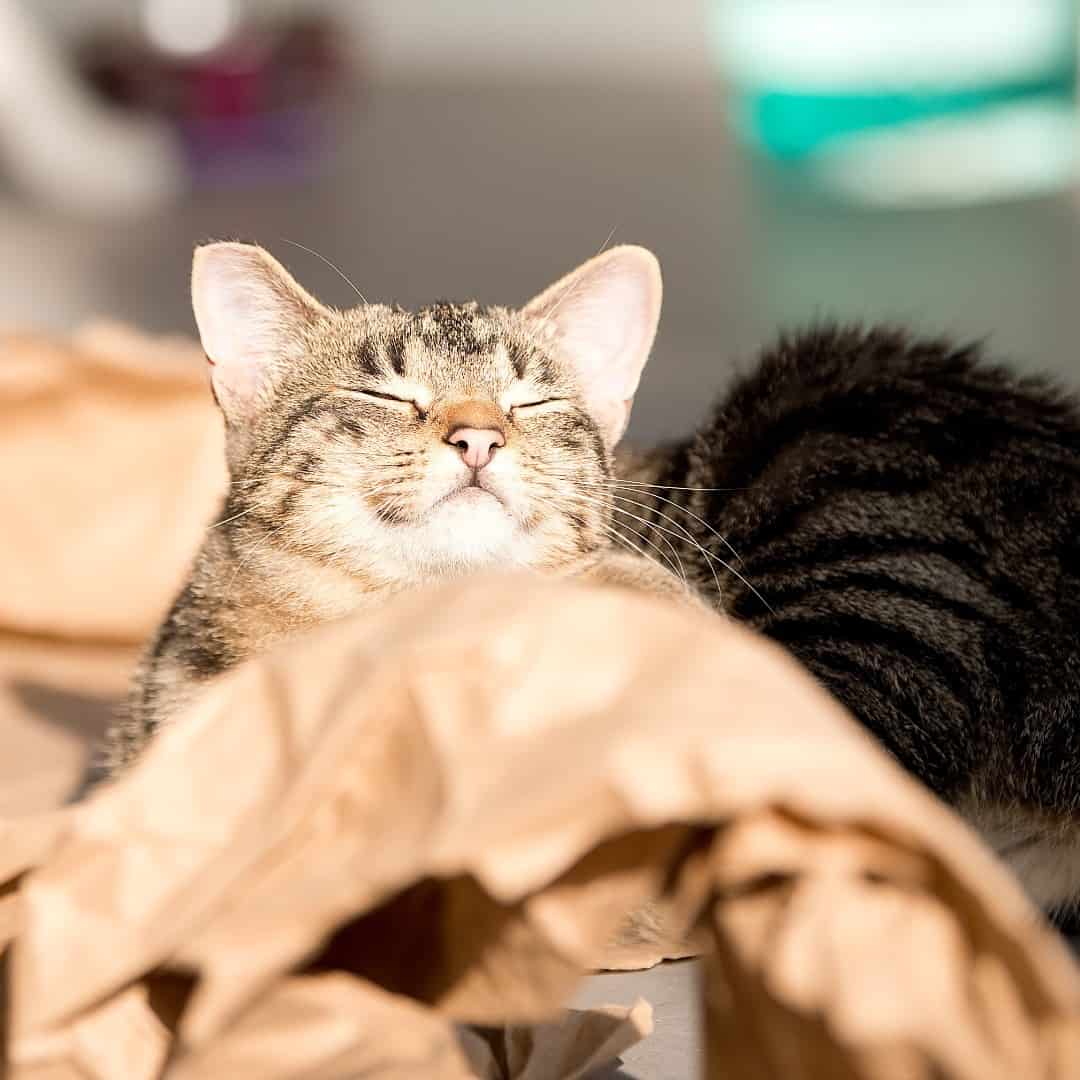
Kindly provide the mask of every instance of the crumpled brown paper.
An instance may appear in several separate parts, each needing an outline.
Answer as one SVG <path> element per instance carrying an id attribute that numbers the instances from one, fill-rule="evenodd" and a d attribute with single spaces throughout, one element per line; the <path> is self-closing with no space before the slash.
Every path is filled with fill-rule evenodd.
<path id="1" fill-rule="evenodd" d="M 0 941 L 7 941 L 0 1027 L 9 1074 L 19 1080 L 78 1077 L 510 1077 L 561 1080 L 616 1055 L 649 1028 L 647 1010 L 558 1014 L 583 971 L 651 962 L 689 935 L 705 943 L 706 1075 L 711 1077 L 1036 1079 L 1080 1076 L 1080 988 L 1072 961 L 1003 870 L 964 825 L 896 768 L 787 655 L 737 627 L 625 593 L 497 576 L 449 585 L 398 599 L 377 614 L 329 626 L 235 671 L 213 686 L 128 775 L 81 806 L 0 824 Z M 69 615 L 37 558 L 56 551 L 5 539 L 2 553 L 38 583 L 0 611 L 4 631 L 56 635 L 57 648 L 122 640 L 148 616 L 136 597 L 122 597 L 107 633 L 95 634 L 87 592 Z M 627 913 L 651 902 L 664 921 L 663 944 L 613 941 Z M 70 484 L 93 457 L 86 445 L 68 444 Z M 129 582 L 134 548 L 115 550 L 117 580 Z M 156 587 L 175 578 L 178 566 L 164 559 Z M 108 455 L 108 426 L 86 424 Z M 208 511 L 200 492 L 185 512 L 197 519 Z M 150 522 L 130 542 L 152 547 Z M 0 421 L 13 408 L 0 380 Z M 50 494 L 63 497 L 62 469 Z M 170 466 L 190 477 L 190 459 Z"/>
<path id="2" fill-rule="evenodd" d="M 89 744 L 100 737 L 125 689 L 138 645 L 151 633 L 181 582 L 189 560 L 219 502 L 225 483 L 222 423 L 210 396 L 202 351 L 188 338 L 150 338 L 111 323 L 90 324 L 68 342 L 24 334 L 0 335 L 0 506 L 4 507 L 0 547 L 0 816 L 48 809 L 70 793 L 87 761 Z"/>
<path id="3" fill-rule="evenodd" d="M 223 426 L 209 393 L 202 353 L 188 339 L 150 339 L 110 324 L 93 324 L 69 343 L 28 336 L 0 337 L 0 500 L 6 525 L 0 532 L 0 629 L 104 643 L 139 643 L 154 629 L 224 492 Z"/>

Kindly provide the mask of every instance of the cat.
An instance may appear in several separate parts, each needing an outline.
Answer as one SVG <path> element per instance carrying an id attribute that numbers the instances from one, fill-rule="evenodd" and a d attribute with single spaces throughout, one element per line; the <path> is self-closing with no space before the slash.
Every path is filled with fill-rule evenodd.
<path id="1" fill-rule="evenodd" d="M 268 252 L 251 244 L 215 243 L 196 249 L 192 277 L 193 306 L 215 398 L 224 416 L 230 485 L 220 517 L 208 530 L 187 581 L 139 665 L 126 716 L 108 733 L 106 772 L 114 775 L 134 760 L 159 726 L 177 712 L 205 681 L 300 630 L 379 604 L 392 594 L 436 579 L 489 567 L 513 567 L 639 589 L 697 607 L 703 603 L 681 577 L 618 540 L 611 509 L 612 459 L 656 331 L 662 287 L 657 259 L 641 247 L 615 247 L 560 280 L 519 310 L 442 302 L 415 312 L 370 303 L 342 313 L 325 307 L 303 290 Z"/>
<path id="2" fill-rule="evenodd" d="M 112 732 L 112 765 L 122 769 L 202 682 L 289 634 L 436 577 L 491 565 L 613 581 L 712 608 L 783 644 L 919 781 L 965 816 L 1016 871 L 1034 900 L 1049 912 L 1072 910 L 1080 894 L 1080 672 L 1080 408 L 1045 379 L 1021 378 L 983 359 L 981 347 L 910 335 L 896 328 L 820 326 L 779 339 L 724 395 L 693 437 L 640 454 L 618 447 L 659 319 L 661 282 L 657 261 L 643 248 L 618 247 L 586 263 L 518 310 L 442 303 L 414 313 L 371 304 L 341 314 L 317 304 L 259 247 L 217 243 L 196 251 L 192 299 L 216 397 L 225 418 L 232 489 L 184 588 L 145 657 L 134 690 L 130 717 Z"/>

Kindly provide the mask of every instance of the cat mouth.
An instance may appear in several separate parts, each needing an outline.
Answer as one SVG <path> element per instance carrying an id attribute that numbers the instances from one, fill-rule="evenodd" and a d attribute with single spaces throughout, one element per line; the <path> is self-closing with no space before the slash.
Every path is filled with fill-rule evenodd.
<path id="1" fill-rule="evenodd" d="M 473 504 L 480 505 L 492 499 L 505 509 L 505 504 L 503 500 L 497 493 L 477 479 L 473 478 L 459 485 L 443 496 L 431 507 L 432 512 L 451 503 L 463 505 Z"/>

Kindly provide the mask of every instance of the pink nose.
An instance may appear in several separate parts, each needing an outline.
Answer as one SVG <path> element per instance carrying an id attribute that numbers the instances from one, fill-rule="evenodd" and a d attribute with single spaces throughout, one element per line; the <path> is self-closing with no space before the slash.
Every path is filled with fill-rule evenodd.
<path id="1" fill-rule="evenodd" d="M 496 448 L 505 446 L 505 438 L 502 432 L 493 428 L 481 428 L 458 427 L 447 436 L 447 442 L 459 449 L 465 462 L 470 468 L 477 469 L 485 467 L 491 460 Z"/>

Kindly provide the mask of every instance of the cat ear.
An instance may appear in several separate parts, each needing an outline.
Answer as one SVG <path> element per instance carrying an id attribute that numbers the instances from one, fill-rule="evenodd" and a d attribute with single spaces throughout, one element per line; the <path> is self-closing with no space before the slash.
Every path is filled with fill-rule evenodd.
<path id="1" fill-rule="evenodd" d="M 210 364 L 214 393 L 227 419 L 240 420 L 251 413 L 268 397 L 275 375 L 301 354 L 304 328 L 328 311 L 300 287 L 278 261 L 258 246 L 238 243 L 212 243 L 195 249 L 192 274 L 192 302 L 202 346 Z"/>
<path id="2" fill-rule="evenodd" d="M 559 355 L 572 367 L 582 389 L 586 405 L 610 447 L 618 443 L 628 423 L 633 397 L 655 336 L 660 313 L 662 290 L 660 267 L 654 255 L 640 246 L 620 246 L 593 258 L 530 301 L 523 310 L 526 315 L 541 320 L 552 337 Z"/>

